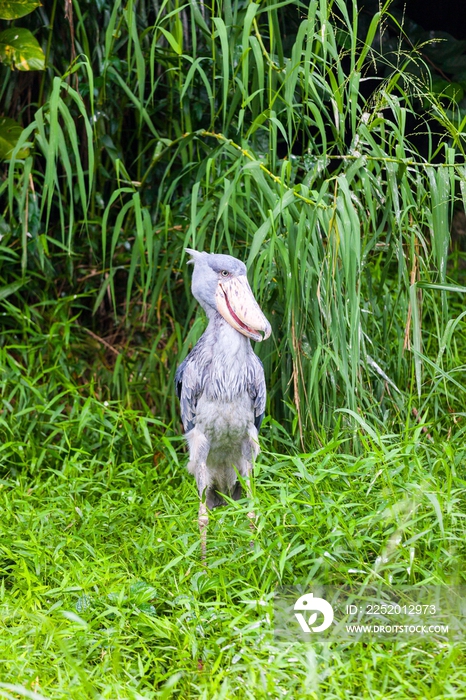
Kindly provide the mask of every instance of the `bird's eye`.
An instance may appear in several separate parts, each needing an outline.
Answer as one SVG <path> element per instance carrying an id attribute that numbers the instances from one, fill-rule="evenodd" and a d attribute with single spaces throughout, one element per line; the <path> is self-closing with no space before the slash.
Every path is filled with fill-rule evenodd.
<path id="1" fill-rule="evenodd" d="M 223 277 L 227 277 L 231 274 L 226 270 L 223 270 L 222 269 L 221 274 Z"/>

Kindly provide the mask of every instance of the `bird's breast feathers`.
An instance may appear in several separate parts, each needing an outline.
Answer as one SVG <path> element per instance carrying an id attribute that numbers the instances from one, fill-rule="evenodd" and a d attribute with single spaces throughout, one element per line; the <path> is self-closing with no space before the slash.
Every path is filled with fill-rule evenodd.
<path id="1" fill-rule="evenodd" d="M 249 340 L 229 327 L 221 318 L 219 324 L 208 328 L 186 359 L 179 368 L 176 375 L 177 390 L 180 399 L 182 419 L 186 431 L 204 421 L 198 412 L 202 411 L 205 421 L 215 413 L 220 415 L 220 420 L 228 424 L 240 422 L 253 422 L 258 430 L 264 413 L 266 391 L 264 374 L 261 362 L 252 350 Z M 234 420 L 230 420 L 227 416 L 235 416 Z M 238 419 L 238 410 L 242 415 Z"/>

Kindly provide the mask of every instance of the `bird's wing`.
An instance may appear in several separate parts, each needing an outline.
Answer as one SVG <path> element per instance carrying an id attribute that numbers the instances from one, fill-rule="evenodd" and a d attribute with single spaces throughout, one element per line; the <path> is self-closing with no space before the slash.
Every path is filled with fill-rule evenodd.
<path id="1" fill-rule="evenodd" d="M 253 401 L 254 411 L 254 423 L 258 433 L 265 413 L 266 397 L 266 386 L 264 372 L 262 363 L 258 357 L 253 353 L 252 356 L 253 360 L 250 365 L 251 369 L 251 373 L 249 379 L 249 392 L 250 396 Z"/>
<path id="2" fill-rule="evenodd" d="M 199 353 L 198 344 L 195 347 L 178 368 L 175 375 L 175 380 L 176 392 L 180 402 L 181 416 L 185 432 L 190 431 L 194 426 L 194 422 L 196 414 L 197 401 L 202 392 L 203 384 L 203 368 L 197 360 Z"/>

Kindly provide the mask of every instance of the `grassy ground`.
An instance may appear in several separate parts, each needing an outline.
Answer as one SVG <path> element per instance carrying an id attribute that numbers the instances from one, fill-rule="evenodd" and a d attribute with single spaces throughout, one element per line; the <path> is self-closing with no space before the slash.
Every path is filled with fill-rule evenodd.
<path id="1" fill-rule="evenodd" d="M 0 487 L 0 598 L 0 697 L 91 698 L 397 698 L 466 698 L 465 646 L 434 642 L 413 646 L 407 639 L 394 644 L 277 644 L 271 635 L 272 594 L 276 585 L 318 581 L 335 584 L 382 579 L 396 583 L 464 582 L 466 481 L 464 477 L 464 439 L 460 429 L 446 442 L 432 439 L 420 426 L 376 441 L 365 436 L 359 457 L 344 454 L 337 439 L 312 454 L 284 456 L 267 451 L 267 435 L 280 433 L 271 421 L 264 423 L 264 449 L 256 464 L 254 493 L 257 528 L 252 549 L 245 500 L 213 512 L 209 533 L 207 569 L 201 566 L 197 525 L 197 497 L 194 482 L 184 469 L 185 457 L 180 439 L 149 416 L 147 423 L 134 411 L 81 396 L 70 387 L 52 398 L 16 366 L 17 383 L 4 384 L 2 464 L 4 469 Z M 8 390 L 15 391 L 15 410 Z"/>

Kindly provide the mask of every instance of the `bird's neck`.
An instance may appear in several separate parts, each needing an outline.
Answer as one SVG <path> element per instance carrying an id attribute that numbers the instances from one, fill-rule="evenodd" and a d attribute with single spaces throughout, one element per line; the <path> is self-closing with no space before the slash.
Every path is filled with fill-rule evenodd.
<path id="1" fill-rule="evenodd" d="M 218 312 L 210 321 L 204 335 L 205 341 L 203 346 L 208 348 L 209 362 L 208 382 L 206 386 L 206 396 L 212 400 L 227 402 L 233 401 L 238 395 L 243 395 L 248 389 L 248 369 L 250 362 L 251 347 L 249 339 L 230 326 Z"/>
<path id="2" fill-rule="evenodd" d="M 210 318 L 206 333 L 214 340 L 214 356 L 220 362 L 224 362 L 228 364 L 233 360 L 237 360 L 247 356 L 250 351 L 250 340 L 231 326 L 228 323 L 218 312 L 215 312 Z"/>

